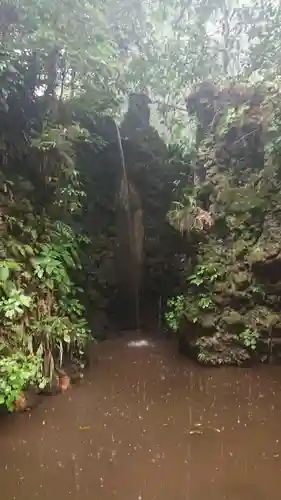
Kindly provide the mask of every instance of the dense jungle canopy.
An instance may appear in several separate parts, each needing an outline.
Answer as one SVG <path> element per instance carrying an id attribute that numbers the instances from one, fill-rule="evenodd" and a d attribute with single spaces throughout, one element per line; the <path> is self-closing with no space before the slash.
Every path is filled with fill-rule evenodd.
<path id="1" fill-rule="evenodd" d="M 0 271 L 0 403 L 11 410 L 25 387 L 34 386 L 46 390 L 60 374 L 64 374 L 69 362 L 78 371 L 84 366 L 89 342 L 107 328 L 117 329 L 113 320 L 134 296 L 132 311 L 139 299 L 147 296 L 165 318 L 167 326 L 179 336 L 181 345 L 202 362 L 216 364 L 242 363 L 255 357 L 264 360 L 272 356 L 281 336 L 280 308 L 281 274 L 281 197 L 280 193 L 281 103 L 281 8 L 279 2 L 271 0 L 146 0 L 107 0 L 100 2 L 73 0 L 3 0 L 0 6 L 0 162 L 1 218 Z"/>

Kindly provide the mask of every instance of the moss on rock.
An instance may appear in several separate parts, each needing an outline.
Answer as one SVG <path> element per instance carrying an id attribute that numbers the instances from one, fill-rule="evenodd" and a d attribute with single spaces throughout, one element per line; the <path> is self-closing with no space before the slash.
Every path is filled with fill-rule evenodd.
<path id="1" fill-rule="evenodd" d="M 259 101 L 252 101 L 247 87 L 245 98 L 235 103 L 235 92 L 223 100 L 223 89 L 217 89 L 216 97 L 217 113 L 211 96 L 208 123 L 204 122 L 204 116 L 200 111 L 200 92 L 193 94 L 192 109 L 198 117 L 201 139 L 197 144 L 197 157 L 195 162 L 196 182 L 191 195 L 193 213 L 202 208 L 212 219 L 212 224 L 197 232 L 197 258 L 192 276 L 185 291 L 189 311 L 196 311 L 195 320 L 203 328 L 196 340 L 191 341 L 198 347 L 198 359 L 202 362 L 216 364 L 242 363 L 252 357 L 258 345 L 258 339 L 269 336 L 276 325 L 281 304 L 280 294 L 281 288 L 281 180 L 280 176 L 281 166 L 278 142 L 268 138 L 265 133 L 263 111 L 269 98 L 276 98 L 276 104 L 271 116 L 265 119 L 273 121 L 281 116 L 280 97 L 259 93 Z M 212 335 L 206 335 L 203 327 L 207 324 L 213 328 Z M 280 135 L 280 127 L 277 120 L 277 140 Z M 250 92 L 251 96 L 257 95 L 257 90 L 253 88 Z M 213 117 L 209 116 L 213 108 Z M 202 274 L 202 269 L 209 270 Z"/>

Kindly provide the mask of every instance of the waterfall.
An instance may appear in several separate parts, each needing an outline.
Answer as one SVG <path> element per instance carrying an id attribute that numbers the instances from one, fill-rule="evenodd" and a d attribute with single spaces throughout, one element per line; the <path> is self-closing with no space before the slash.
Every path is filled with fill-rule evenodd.
<path id="1" fill-rule="evenodd" d="M 116 135 L 121 165 L 120 179 L 118 192 L 117 209 L 117 264 L 119 272 L 119 280 L 120 290 L 128 304 L 133 303 L 134 315 L 134 328 L 139 329 L 140 325 L 140 315 L 139 311 L 140 297 L 140 287 L 143 245 L 144 236 L 143 213 L 141 206 L 141 199 L 136 189 L 128 177 L 120 133 L 115 121 Z M 128 310 L 128 318 L 132 311 Z"/>

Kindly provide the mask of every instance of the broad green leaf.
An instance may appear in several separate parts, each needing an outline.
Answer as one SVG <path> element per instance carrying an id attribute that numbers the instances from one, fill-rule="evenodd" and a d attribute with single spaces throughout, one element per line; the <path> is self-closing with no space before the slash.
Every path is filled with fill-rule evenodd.
<path id="1" fill-rule="evenodd" d="M 0 266 L 0 281 L 5 282 L 9 277 L 10 271 L 8 267 L 4 266 Z"/>

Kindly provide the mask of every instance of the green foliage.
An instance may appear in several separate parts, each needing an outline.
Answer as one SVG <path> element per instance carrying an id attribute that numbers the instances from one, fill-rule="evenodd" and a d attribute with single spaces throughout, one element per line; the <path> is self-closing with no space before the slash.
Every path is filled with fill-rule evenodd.
<path id="1" fill-rule="evenodd" d="M 195 285 L 197 288 L 202 286 L 206 288 L 210 287 L 220 276 L 221 278 L 221 272 L 219 272 L 216 265 L 212 263 L 206 264 L 200 264 L 195 267 L 193 274 L 188 277 L 188 280 L 191 285 Z"/>
<path id="2" fill-rule="evenodd" d="M 23 293 L 21 289 L 11 288 L 8 293 L 7 293 L 1 298 L 0 305 L 0 311 L 4 316 L 6 318 L 11 320 L 15 320 L 20 318 L 24 313 L 25 309 L 29 309 L 31 305 L 32 301 L 32 297 L 27 296 Z"/>
<path id="3" fill-rule="evenodd" d="M 207 264 L 199 264 L 195 267 L 194 271 L 188 278 L 187 297 L 186 304 L 187 306 L 186 317 L 194 323 L 199 323 L 203 312 L 209 312 L 215 309 L 215 304 L 213 298 L 213 284 L 219 279 L 221 275 L 218 271 L 216 265 L 211 263 Z"/>
<path id="4" fill-rule="evenodd" d="M 200 264 L 195 267 L 194 272 L 188 278 L 189 287 L 186 296 L 182 295 L 171 298 L 167 301 L 168 310 L 166 313 L 165 317 L 168 327 L 176 332 L 179 328 L 184 317 L 190 320 L 194 323 L 198 322 L 202 311 L 211 311 L 215 305 L 212 299 L 212 284 L 222 275 L 218 271 L 216 265 L 210 263 L 205 265 Z"/>
<path id="5" fill-rule="evenodd" d="M 186 300 L 185 317 L 191 322 L 196 322 L 202 329 L 202 333 L 193 343 L 198 351 L 198 359 L 202 362 L 216 364 L 243 363 L 257 351 L 260 339 L 269 337 L 272 326 L 276 327 L 276 312 L 280 307 L 279 295 L 281 278 L 279 268 L 281 250 L 280 245 L 280 124 L 280 95 L 276 88 L 278 78 L 271 87 L 265 86 L 257 104 L 250 106 L 249 102 L 255 92 L 244 89 L 221 103 L 220 114 L 212 131 L 207 130 L 202 149 L 199 143 L 196 164 L 205 168 L 204 180 L 194 190 L 193 204 L 198 207 L 203 201 L 205 210 L 213 214 L 213 226 L 207 231 L 202 227 L 197 239 L 198 259 L 202 268 L 195 267 L 194 273 L 188 280 L 188 285 L 182 292 Z M 205 266 L 209 262 L 221 271 L 214 277 L 209 277 Z M 210 190 L 205 189 L 205 197 L 201 196 L 203 187 L 212 185 Z M 247 101 L 246 106 L 240 104 Z"/>
<path id="6" fill-rule="evenodd" d="M 207 296 L 201 295 L 201 296 L 198 300 L 198 305 L 199 309 L 208 310 L 212 309 L 212 308 L 214 304 L 212 300 L 212 299 Z"/>
<path id="7" fill-rule="evenodd" d="M 258 332 L 249 328 L 247 328 L 240 333 L 240 338 L 242 342 L 245 346 L 251 348 L 249 349 L 255 350 L 257 346 L 257 342 L 260 336 Z"/>
<path id="8" fill-rule="evenodd" d="M 81 227 L 74 230 L 75 219 L 83 206 L 85 196 L 79 173 L 76 168 L 76 149 L 88 140 L 87 132 L 75 122 L 72 112 L 62 100 L 64 92 L 80 92 L 90 73 L 98 68 L 102 78 L 101 57 L 107 58 L 101 44 L 114 45 L 102 34 L 99 47 L 87 46 L 90 41 L 88 28 L 79 36 L 83 43 L 75 46 L 74 39 L 66 50 L 66 41 L 70 33 L 49 22 L 52 14 L 46 2 L 39 6 L 27 1 L 19 5 L 15 1 L 11 27 L 5 32 L 6 26 L 1 24 L 4 31 L 1 66 L 2 90 L 0 94 L 1 109 L 0 142 L 1 171 L 0 176 L 1 230 L 0 259 L 0 324 L 1 400 L 10 410 L 20 392 L 30 385 L 42 385 L 44 381 L 51 383 L 55 371 L 61 368 L 66 358 L 82 360 L 90 332 L 81 300 L 82 292 L 77 283 L 81 283 L 82 269 L 80 261 L 81 248 L 87 246 L 89 242 Z M 77 31 L 79 22 L 74 11 L 66 11 L 63 5 L 53 5 L 59 22 Z M 85 8 L 89 14 L 92 7 L 89 3 Z M 61 65 L 63 60 L 66 66 L 63 75 Z M 73 72 L 78 80 L 70 82 Z M 95 25 L 104 24 L 96 18 Z M 44 92 L 43 96 L 38 95 L 39 88 Z M 73 9 L 79 7 L 74 1 Z M 31 14 L 30 7 L 35 9 Z M 15 123 L 14 116 L 19 118 Z"/>
<path id="9" fill-rule="evenodd" d="M 14 1 L 10 6 L 11 15 L 4 19 L 2 30 L 4 34 L 2 41 L 6 50 L 5 69 L 10 68 L 10 61 L 14 62 L 15 72 L 18 68 L 16 58 L 25 51 L 36 55 L 33 60 L 33 70 L 40 74 L 28 76 L 45 88 L 48 95 L 53 95 L 56 91 L 60 96 L 79 95 L 83 92 L 87 92 L 89 101 L 92 105 L 104 98 L 108 98 L 109 91 L 106 86 L 111 86 L 112 91 L 111 95 L 114 99 L 114 78 L 116 78 L 116 53 L 114 40 L 105 15 L 104 6 L 100 1 L 94 4 L 90 1 L 70 0 L 67 5 L 59 1 L 53 1 L 51 9 L 48 1 L 37 2 L 33 0 L 25 0 L 21 2 Z M 8 9 L 9 1 L 1 6 L 2 12 Z"/>
<path id="10" fill-rule="evenodd" d="M 167 304 L 168 308 L 168 310 L 165 314 L 165 319 L 169 328 L 174 331 L 176 332 L 179 328 L 186 309 L 185 299 L 183 295 L 181 295 L 172 298 L 168 300 Z"/>
<path id="11" fill-rule="evenodd" d="M 84 317 L 84 308 L 80 302 L 78 296 L 79 291 L 69 276 L 69 271 L 81 268 L 78 254 L 79 240 L 68 225 L 52 222 L 46 217 L 44 223 L 45 230 L 41 239 L 37 239 L 32 246 L 32 252 L 25 253 L 25 245 L 19 253 L 21 257 L 21 262 L 11 266 L 11 260 L 5 260 L 1 261 L 2 273 L 0 306 L 1 318 L 1 332 L 0 346 L 9 346 L 13 353 L 12 357 L 17 386 L 9 393 L 10 379 L 4 379 L 10 374 L 4 370 L 5 365 L 9 369 L 9 358 L 3 359 L 3 381 L 7 386 L 5 390 L 6 397 L 5 402 L 10 409 L 12 396 L 19 392 L 26 382 L 36 383 L 32 363 L 34 358 L 40 365 L 42 371 L 44 360 L 48 359 L 48 363 L 44 367 L 44 374 L 50 381 L 56 368 L 62 365 L 65 354 L 69 353 L 79 359 L 83 356 L 84 347 L 89 337 L 89 328 Z M 42 353 L 41 360 L 34 356 L 34 346 L 40 346 Z M 25 358 L 27 364 L 22 366 L 17 360 L 18 355 Z M 17 243 L 17 250 L 21 249 L 20 241 Z M 11 251 L 9 245 L 5 248 L 7 253 Z"/>
<path id="12" fill-rule="evenodd" d="M 258 336 L 268 324 L 273 311 L 278 310 L 278 289 L 274 295 L 266 282 L 261 283 L 259 270 L 280 253 L 280 132 L 281 128 L 280 81 L 280 7 L 274 0 L 255 0 L 248 5 L 225 0 L 184 2 L 177 0 L 153 1 L 144 5 L 136 1 L 123 0 L 98 2 L 76 0 L 62 1 L 3 1 L 0 7 L 0 78 L 0 204 L 1 208 L 0 277 L 0 346 L 8 346 L 11 358 L 5 355 L 7 366 L 19 353 L 29 359 L 40 346 L 46 376 L 51 378 L 55 368 L 61 365 L 66 353 L 80 357 L 89 334 L 78 284 L 82 282 L 81 250 L 90 243 L 83 233 L 81 219 L 86 195 L 77 160 L 77 152 L 87 145 L 95 151 L 101 148 L 94 131 L 86 130 L 79 120 L 94 124 L 94 115 L 119 114 L 119 106 L 128 90 L 149 90 L 159 112 L 154 117 L 164 135 L 172 137 L 174 145 L 169 152 L 184 163 L 187 150 L 193 159 L 195 175 L 202 170 L 207 179 L 186 188 L 181 199 L 174 203 L 168 217 L 172 225 L 187 237 L 191 247 L 197 246 L 197 262 L 181 294 L 169 300 L 166 319 L 172 330 L 178 330 L 184 318 L 201 326 L 212 325 L 215 331 L 212 341 L 203 335 L 199 343 L 199 356 L 229 362 L 247 356 L 247 348 L 255 350 Z M 193 145 L 195 122 L 185 111 L 185 92 L 211 75 L 216 82 L 227 77 L 236 81 L 263 80 L 265 97 L 259 118 L 251 116 L 249 99 L 243 100 L 239 90 L 237 101 L 224 103 L 217 111 L 211 124 L 199 123 L 205 134 L 196 151 Z M 101 253 L 91 257 L 92 270 L 100 265 L 104 248 L 114 246 L 104 229 L 94 240 Z M 231 322 L 240 307 L 244 321 L 234 333 L 228 331 L 235 323 Z M 256 143 L 261 127 L 264 133 L 265 158 L 256 155 L 261 145 Z M 232 357 L 230 343 L 239 345 Z M 90 294 L 99 296 L 95 288 Z M 259 314 L 261 306 L 267 314 Z M 94 159 L 90 167 L 95 171 Z M 8 384 L 8 370 L 4 378 Z M 249 122 L 255 129 L 248 130 Z M 14 365 L 20 371 L 20 363 Z"/>
<path id="13" fill-rule="evenodd" d="M 42 372 L 42 362 L 41 357 L 42 353 L 40 350 L 34 355 L 25 355 L 24 353 L 19 351 L 7 357 L 2 355 L 0 351 L 0 405 L 5 404 L 9 411 L 13 411 L 14 407 L 14 402 L 17 400 L 24 389 L 31 385 L 35 385 L 41 389 L 43 389 L 47 383 L 47 381 Z"/>

